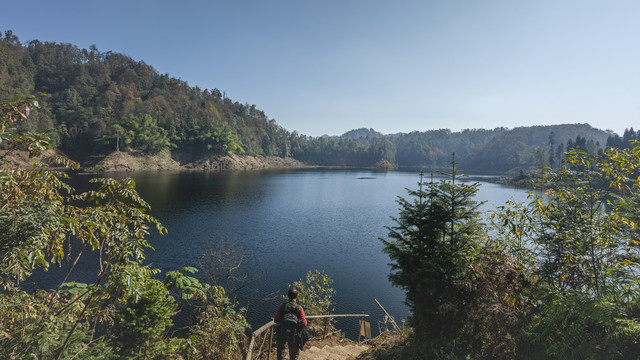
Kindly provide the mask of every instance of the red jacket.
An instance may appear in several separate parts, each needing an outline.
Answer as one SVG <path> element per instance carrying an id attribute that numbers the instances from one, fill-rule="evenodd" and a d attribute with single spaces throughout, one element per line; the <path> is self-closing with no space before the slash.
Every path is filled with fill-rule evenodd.
<path id="1" fill-rule="evenodd" d="M 282 303 L 278 308 L 273 320 L 277 324 L 284 314 L 284 311 L 283 306 L 287 303 Z M 307 326 L 307 322 L 303 308 L 300 305 L 300 319 L 305 327 Z"/>

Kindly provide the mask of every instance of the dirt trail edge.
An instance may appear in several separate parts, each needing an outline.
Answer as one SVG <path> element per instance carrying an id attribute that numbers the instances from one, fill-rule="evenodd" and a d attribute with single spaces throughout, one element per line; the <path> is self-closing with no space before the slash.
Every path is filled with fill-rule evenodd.
<path id="1" fill-rule="evenodd" d="M 369 345 L 359 344 L 350 344 L 346 345 L 333 345 L 335 346 L 325 345 L 320 348 L 316 346 L 310 346 L 300 353 L 299 360 L 347 360 L 354 359 L 363 352 L 369 349 Z"/>

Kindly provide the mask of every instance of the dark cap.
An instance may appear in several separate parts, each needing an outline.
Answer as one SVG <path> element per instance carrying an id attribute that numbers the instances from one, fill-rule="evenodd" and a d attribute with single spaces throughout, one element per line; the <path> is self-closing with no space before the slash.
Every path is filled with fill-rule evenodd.
<path id="1" fill-rule="evenodd" d="M 288 292 L 288 298 L 291 299 L 296 299 L 298 295 L 298 290 L 296 288 L 292 287 L 291 287 Z"/>

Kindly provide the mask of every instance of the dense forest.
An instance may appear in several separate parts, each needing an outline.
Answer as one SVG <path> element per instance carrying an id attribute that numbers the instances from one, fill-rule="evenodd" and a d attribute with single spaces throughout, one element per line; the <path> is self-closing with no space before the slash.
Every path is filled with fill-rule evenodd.
<path id="1" fill-rule="evenodd" d="M 449 154 L 456 152 L 462 169 L 466 171 L 502 172 L 557 164 L 566 150 L 583 142 L 584 151 L 597 152 L 613 134 L 582 124 L 485 129 L 468 129 L 458 132 L 443 129 L 384 135 L 371 129 L 352 130 L 340 136 L 326 136 L 314 138 L 285 129 L 254 105 L 240 103 L 229 98 L 220 89 L 202 89 L 165 74 L 158 73 L 152 66 L 119 53 L 99 51 L 94 45 L 85 50 L 72 45 L 33 40 L 23 44 L 11 31 L 5 31 L 0 43 L 0 103 L 7 103 L 14 95 L 47 94 L 38 100 L 41 106 L 30 114 L 31 121 L 21 130 L 44 131 L 51 137 L 53 146 L 80 162 L 102 157 L 116 150 L 130 150 L 146 152 L 170 151 L 173 157 L 181 162 L 190 162 L 216 154 L 230 152 L 260 156 L 291 157 L 312 165 L 369 167 L 382 164 L 423 169 L 439 169 L 447 166 Z"/>
<path id="2" fill-rule="evenodd" d="M 625 130 L 622 137 L 616 134 L 610 136 L 607 140 L 606 146 L 621 149 L 629 149 L 635 147 L 634 141 L 640 141 L 640 130 L 636 132 L 632 127 Z"/>

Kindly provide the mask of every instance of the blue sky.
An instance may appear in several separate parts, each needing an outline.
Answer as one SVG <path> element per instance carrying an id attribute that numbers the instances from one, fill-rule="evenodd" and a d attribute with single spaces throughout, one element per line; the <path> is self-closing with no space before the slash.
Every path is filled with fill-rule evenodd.
<path id="1" fill-rule="evenodd" d="M 364 127 L 387 133 L 447 128 L 452 130 L 574 123 L 586 123 L 621 134 L 626 127 L 640 128 L 640 1 L 478 0 L 406 1 L 351 0 L 332 1 L 247 0 L 207 1 L 91 0 L 49 1 L 3 3 L 0 30 L 12 30 L 23 42 L 34 40 L 71 43 L 85 49 L 94 44 L 102 51 L 120 52 L 200 88 L 218 88 L 234 100 L 255 105 L 288 130 L 310 135 L 338 135 L 352 129 Z"/>

